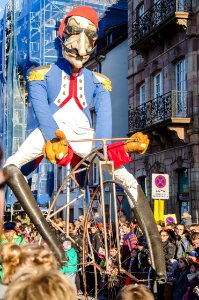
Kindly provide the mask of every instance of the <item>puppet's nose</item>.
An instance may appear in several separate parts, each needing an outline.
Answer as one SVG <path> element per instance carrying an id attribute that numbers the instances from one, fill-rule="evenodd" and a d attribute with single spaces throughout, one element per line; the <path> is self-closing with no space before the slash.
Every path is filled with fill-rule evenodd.
<path id="1" fill-rule="evenodd" d="M 80 56 L 84 56 L 88 54 L 87 53 L 88 39 L 85 33 L 83 32 L 82 31 L 79 35 L 78 48 L 78 52 Z"/>

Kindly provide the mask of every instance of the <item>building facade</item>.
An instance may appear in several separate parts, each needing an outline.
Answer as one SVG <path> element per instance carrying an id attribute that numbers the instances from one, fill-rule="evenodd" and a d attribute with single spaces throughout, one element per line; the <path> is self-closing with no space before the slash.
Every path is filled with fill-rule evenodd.
<path id="1" fill-rule="evenodd" d="M 135 157 L 131 166 L 131 170 L 143 187 L 152 206 L 154 202 L 151 195 L 152 185 L 152 174 L 169 174 L 169 186 L 170 190 L 169 199 L 164 201 L 165 206 L 164 213 L 176 213 L 179 222 L 183 211 L 190 211 L 194 222 L 199 222 L 199 187 L 198 183 L 199 177 L 199 100 L 198 91 L 199 79 L 198 75 L 199 65 L 198 53 L 199 47 L 199 2 L 195 0 L 143 0 L 129 1 L 128 40 L 129 49 L 128 64 L 129 122 L 129 135 L 135 132 L 140 131 L 147 133 L 151 141 L 148 153 L 141 157 Z"/>

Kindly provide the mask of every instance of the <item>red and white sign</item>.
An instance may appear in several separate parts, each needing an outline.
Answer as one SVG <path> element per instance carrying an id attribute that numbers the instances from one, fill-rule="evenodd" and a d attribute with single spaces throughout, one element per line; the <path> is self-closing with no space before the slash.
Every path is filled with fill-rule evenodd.
<path id="1" fill-rule="evenodd" d="M 152 198 L 155 199 L 169 199 L 169 175 L 167 174 L 152 174 Z"/>
<path id="2" fill-rule="evenodd" d="M 120 205 L 121 205 L 125 197 L 125 195 L 116 195 L 117 200 Z"/>

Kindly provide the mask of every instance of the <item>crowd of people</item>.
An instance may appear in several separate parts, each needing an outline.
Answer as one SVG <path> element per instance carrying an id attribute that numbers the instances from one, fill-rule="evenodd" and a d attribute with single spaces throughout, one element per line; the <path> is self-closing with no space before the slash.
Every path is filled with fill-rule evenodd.
<path id="1" fill-rule="evenodd" d="M 164 252 L 167 272 L 167 280 L 165 284 L 157 284 L 156 293 L 154 288 L 156 280 L 156 274 L 152 267 L 147 242 L 139 225 L 136 220 L 129 222 L 124 215 L 120 216 L 119 221 L 120 249 L 116 247 L 116 231 L 113 223 L 108 224 L 107 230 L 108 258 L 106 262 L 102 219 L 96 211 L 88 223 L 88 235 L 86 241 L 86 261 L 83 261 L 83 247 L 84 215 L 80 216 L 79 219 L 69 224 L 69 235 L 68 237 L 57 228 L 65 229 L 68 224 L 60 218 L 54 219 L 52 228 L 56 233 L 58 240 L 66 253 L 67 261 L 60 265 L 36 229 L 34 225 L 22 219 L 18 216 L 11 222 L 4 222 L 4 231 L 1 237 L 1 261 L 0 276 L 1 280 L 0 299 L 32 300 L 45 298 L 52 299 L 77 299 L 84 294 L 84 290 L 82 266 L 86 263 L 86 283 L 88 295 L 94 298 L 95 288 L 94 264 L 96 266 L 97 286 L 99 299 L 133 299 L 135 293 L 137 299 L 180 300 L 192 300 L 199 299 L 199 224 L 192 224 L 188 212 L 183 215 L 182 222 L 178 224 L 168 223 L 163 226 L 157 225 Z M 121 257 L 122 273 L 118 271 L 118 253 Z M 94 260 L 95 264 L 89 263 Z"/>

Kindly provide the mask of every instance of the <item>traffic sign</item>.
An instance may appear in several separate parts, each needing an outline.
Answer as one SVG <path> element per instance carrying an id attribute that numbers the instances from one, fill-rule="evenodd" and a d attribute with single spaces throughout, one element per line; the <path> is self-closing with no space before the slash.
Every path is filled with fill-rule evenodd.
<path id="1" fill-rule="evenodd" d="M 169 199 L 169 175 L 167 174 L 152 174 L 152 198 L 155 199 Z"/>

